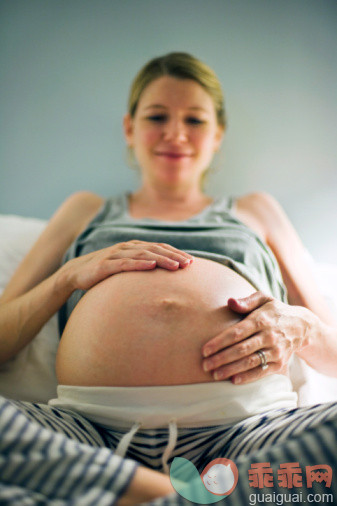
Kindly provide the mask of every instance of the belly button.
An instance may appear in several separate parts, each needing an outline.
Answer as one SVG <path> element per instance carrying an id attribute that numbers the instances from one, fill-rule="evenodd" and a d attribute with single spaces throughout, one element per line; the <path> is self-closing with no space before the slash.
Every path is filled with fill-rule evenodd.
<path id="1" fill-rule="evenodd" d="M 162 299 L 160 302 L 161 307 L 166 310 L 173 310 L 182 307 L 182 303 L 174 299 L 168 298 L 164 298 L 166 299 Z"/>

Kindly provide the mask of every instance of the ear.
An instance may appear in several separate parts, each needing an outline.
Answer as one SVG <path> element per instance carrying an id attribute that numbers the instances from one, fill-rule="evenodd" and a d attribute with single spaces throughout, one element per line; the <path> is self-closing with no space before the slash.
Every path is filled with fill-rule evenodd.
<path id="1" fill-rule="evenodd" d="M 133 120 L 130 114 L 128 113 L 124 115 L 123 122 L 123 126 L 125 138 L 127 143 L 129 147 L 132 147 L 133 143 Z"/>
<path id="2" fill-rule="evenodd" d="M 225 132 L 225 128 L 223 126 L 219 125 L 218 124 L 217 131 L 215 136 L 214 147 L 214 151 L 216 152 L 220 149 L 224 136 Z"/>

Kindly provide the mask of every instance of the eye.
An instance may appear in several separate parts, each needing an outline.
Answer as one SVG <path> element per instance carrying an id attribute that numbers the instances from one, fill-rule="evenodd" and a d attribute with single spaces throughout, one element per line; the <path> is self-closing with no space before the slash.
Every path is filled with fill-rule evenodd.
<path id="1" fill-rule="evenodd" d="M 148 118 L 147 119 L 153 122 L 159 122 L 157 123 L 164 122 L 166 119 L 166 115 L 162 114 L 156 114 L 154 115 L 148 116 Z"/>
<path id="2" fill-rule="evenodd" d="M 188 117 L 186 120 L 188 124 L 197 126 L 205 123 L 204 122 L 204 121 L 196 117 Z"/>

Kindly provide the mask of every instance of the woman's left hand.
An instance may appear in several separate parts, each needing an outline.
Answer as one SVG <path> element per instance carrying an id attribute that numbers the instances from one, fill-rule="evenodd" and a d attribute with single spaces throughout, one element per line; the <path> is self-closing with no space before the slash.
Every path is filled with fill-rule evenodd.
<path id="1" fill-rule="evenodd" d="M 229 327 L 206 343 L 202 350 L 204 358 L 203 366 L 205 371 L 210 371 L 216 380 L 230 380 L 235 384 L 251 382 L 269 374 L 278 373 L 286 373 L 288 361 L 294 352 L 309 344 L 310 328 L 314 321 L 314 315 L 308 309 L 298 306 L 291 306 L 260 292 L 256 292 L 244 299 L 228 299 L 228 307 L 233 311 L 246 316 L 239 322 Z"/>

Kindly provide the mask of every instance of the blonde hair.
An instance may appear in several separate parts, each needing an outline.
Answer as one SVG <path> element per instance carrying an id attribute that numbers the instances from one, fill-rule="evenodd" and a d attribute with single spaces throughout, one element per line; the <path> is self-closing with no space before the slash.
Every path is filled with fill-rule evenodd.
<path id="1" fill-rule="evenodd" d="M 147 86 L 156 79 L 163 76 L 171 76 L 180 79 L 190 79 L 195 81 L 203 87 L 209 94 L 213 100 L 218 124 L 224 128 L 226 127 L 226 119 L 223 94 L 220 82 L 212 69 L 202 62 L 188 53 L 182 52 L 174 52 L 152 59 L 137 73 L 132 83 L 129 95 L 128 106 L 128 111 L 132 118 L 135 115 L 141 95 Z"/>

